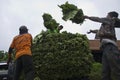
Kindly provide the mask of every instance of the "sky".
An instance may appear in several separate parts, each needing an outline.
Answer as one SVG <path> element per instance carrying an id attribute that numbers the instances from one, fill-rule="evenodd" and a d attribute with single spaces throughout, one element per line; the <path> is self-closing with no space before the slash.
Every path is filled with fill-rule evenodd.
<path id="1" fill-rule="evenodd" d="M 26 25 L 28 28 L 30 33 L 32 34 L 33 38 L 43 30 L 45 31 L 46 29 L 43 24 L 43 20 L 42 16 L 44 13 L 48 13 L 59 23 L 64 26 L 64 27 L 61 32 L 63 31 L 72 32 L 70 33 L 75 33 L 86 34 L 89 40 L 90 39 L 94 39 L 95 35 L 93 34 L 87 34 L 87 32 L 91 29 L 99 29 L 100 27 L 100 23 L 93 22 L 89 20 L 85 20 L 85 22 L 81 25 L 73 23 L 70 21 L 69 20 L 67 21 L 62 20 L 62 14 L 61 9 L 57 6 L 63 4 L 67 1 L 71 4 L 73 4 L 77 6 L 78 8 L 83 10 L 84 14 L 90 16 L 105 17 L 108 12 L 113 11 L 117 11 L 120 15 L 120 5 L 119 7 L 120 0 L 0 0 L 0 37 L 0 50 L 2 50 L 7 51 L 12 41 L 13 37 L 19 34 L 19 27 L 22 25 Z M 120 40 L 120 33 L 119 35 L 120 29 L 118 29 L 120 28 L 116 29 L 116 32 L 118 40 Z"/>

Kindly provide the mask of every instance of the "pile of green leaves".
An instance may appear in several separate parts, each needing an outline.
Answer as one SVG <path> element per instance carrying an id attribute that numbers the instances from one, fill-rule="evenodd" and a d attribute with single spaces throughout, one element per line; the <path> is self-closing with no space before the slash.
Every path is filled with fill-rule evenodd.
<path id="1" fill-rule="evenodd" d="M 55 19 L 53 19 L 51 15 L 47 13 L 44 13 L 42 17 L 43 17 L 44 22 L 44 26 L 48 29 L 52 30 L 56 29 L 59 25 L 59 23 L 57 23 Z"/>
<path id="2" fill-rule="evenodd" d="M 102 64 L 97 62 L 94 62 L 92 65 L 91 71 L 89 75 L 89 80 L 102 80 Z M 112 79 L 110 80 L 116 80 L 113 73 L 112 75 L 111 73 L 111 77 Z"/>
<path id="3" fill-rule="evenodd" d="M 89 79 L 92 80 L 101 80 L 102 78 L 102 64 L 97 62 L 93 63 L 90 74 L 89 75 Z"/>
<path id="4" fill-rule="evenodd" d="M 82 35 L 77 33 L 75 34 L 64 32 L 60 33 L 48 34 L 44 31 L 38 35 L 37 36 L 39 37 L 36 37 L 33 39 L 38 41 L 34 42 L 32 50 L 33 50 L 33 55 L 34 63 L 36 71 L 36 76 L 40 78 L 40 80 L 71 80 L 75 78 L 79 78 L 80 79 L 85 76 L 89 76 L 88 75 L 90 72 L 92 66 L 93 58 L 89 48 L 88 41 L 86 35 Z M 40 38 L 39 35 L 41 36 Z"/>
<path id="5" fill-rule="evenodd" d="M 82 24 L 84 20 L 83 15 L 84 17 L 84 14 L 82 10 L 83 9 L 78 9 L 77 6 L 73 5 L 74 4 L 69 4 L 67 1 L 65 4 L 59 5 L 58 6 L 62 9 L 63 15 L 62 19 L 66 21 L 69 20 L 71 20 L 73 23 Z"/>

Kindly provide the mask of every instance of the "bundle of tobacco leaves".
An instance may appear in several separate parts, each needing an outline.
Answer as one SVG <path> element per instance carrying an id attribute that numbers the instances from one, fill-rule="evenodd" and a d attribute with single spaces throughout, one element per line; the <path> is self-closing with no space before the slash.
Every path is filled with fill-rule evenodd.
<path id="1" fill-rule="evenodd" d="M 35 67 L 36 76 L 40 77 L 40 80 L 77 80 L 84 80 L 81 78 L 83 78 L 89 74 L 92 67 L 93 59 L 93 57 L 89 48 L 89 46 L 88 39 L 86 35 L 79 34 L 77 33 L 75 34 L 64 31 L 64 32 L 57 34 L 59 33 L 50 34 L 44 31 L 43 31 L 35 37 L 34 40 L 38 40 L 37 41 L 33 43 L 32 49 L 33 55 L 33 60 Z"/>
<path id="2" fill-rule="evenodd" d="M 55 19 L 53 19 L 51 15 L 47 13 L 44 13 L 42 17 L 43 17 L 44 22 L 44 26 L 48 29 L 52 30 L 56 29 L 59 25 L 59 23 L 57 23 Z"/>
<path id="3" fill-rule="evenodd" d="M 71 20 L 73 23 L 82 24 L 84 20 L 83 15 L 84 17 L 84 14 L 82 10 L 83 9 L 78 9 L 77 6 L 73 5 L 74 4 L 69 4 L 67 1 L 65 4 L 59 5 L 58 6 L 62 9 L 63 15 L 62 19 L 66 21 L 69 20 Z"/>

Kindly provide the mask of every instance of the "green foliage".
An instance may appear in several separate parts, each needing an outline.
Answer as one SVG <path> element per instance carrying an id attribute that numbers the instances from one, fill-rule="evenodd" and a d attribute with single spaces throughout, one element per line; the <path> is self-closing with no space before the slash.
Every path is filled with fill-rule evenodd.
<path id="1" fill-rule="evenodd" d="M 66 21 L 69 20 L 71 20 L 73 23 L 82 24 L 84 20 L 83 15 L 84 15 L 82 9 L 78 9 L 77 6 L 73 5 L 74 4 L 69 4 L 67 1 L 65 4 L 59 5 L 58 6 L 62 9 L 63 15 L 62 19 Z"/>
<path id="2" fill-rule="evenodd" d="M 64 3 L 66 4 L 58 5 L 61 9 L 62 7 L 63 16 L 63 20 L 67 21 L 69 19 L 73 18 L 77 12 L 78 9 L 76 8 L 78 7 L 72 4 L 67 3 L 69 2 Z"/>
<path id="3" fill-rule="evenodd" d="M 0 58 L 1 60 L 4 56 L 4 51 L 0 51 Z"/>
<path id="4" fill-rule="evenodd" d="M 89 80 L 102 80 L 102 64 L 97 62 L 93 63 L 91 71 L 89 75 Z M 116 80 L 113 73 L 112 75 L 111 73 L 111 76 L 112 80 Z"/>
<path id="5" fill-rule="evenodd" d="M 2 49 L 0 52 L 0 62 L 5 61 L 7 61 L 8 57 L 8 53 L 3 51 Z"/>
<path id="6" fill-rule="evenodd" d="M 55 19 L 53 19 L 51 15 L 47 13 L 45 13 L 43 14 L 44 26 L 48 29 L 53 30 L 57 28 L 59 26 L 59 22 L 58 24 Z"/>
<path id="7" fill-rule="evenodd" d="M 90 72 L 92 65 L 93 59 L 92 54 L 91 54 L 89 49 L 88 40 L 86 36 L 84 35 L 79 34 L 75 34 L 64 32 L 60 33 L 48 34 L 46 32 L 42 32 L 41 34 L 40 32 L 40 39 L 39 37 L 35 37 L 35 39 L 33 39 L 38 41 L 34 42 L 32 50 L 33 52 L 34 63 L 35 65 L 36 75 L 38 78 L 39 76 L 41 80 L 65 80 L 70 79 L 75 77 L 78 78 L 82 78 L 84 76 L 88 76 L 88 75 Z"/>
<path id="8" fill-rule="evenodd" d="M 82 24 L 84 20 L 83 15 L 84 15 L 82 9 L 79 9 L 77 13 L 74 17 L 74 18 L 71 19 L 73 23 Z"/>
<path id="9" fill-rule="evenodd" d="M 102 74 L 101 76 L 102 72 L 102 64 L 100 63 L 95 62 L 95 64 L 94 62 L 92 66 L 91 73 L 89 75 L 89 79 L 92 80 L 101 80 L 102 78 Z"/>

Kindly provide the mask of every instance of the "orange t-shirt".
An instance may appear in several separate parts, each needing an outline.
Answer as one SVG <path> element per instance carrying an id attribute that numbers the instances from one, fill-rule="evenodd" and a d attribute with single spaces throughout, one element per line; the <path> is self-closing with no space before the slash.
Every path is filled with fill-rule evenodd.
<path id="1" fill-rule="evenodd" d="M 31 34 L 27 33 L 26 34 L 22 34 L 17 36 L 14 38 L 12 43 L 10 47 L 15 49 L 16 51 L 15 57 L 16 59 L 23 55 L 32 55 L 31 50 L 32 41 L 32 37 Z"/>

